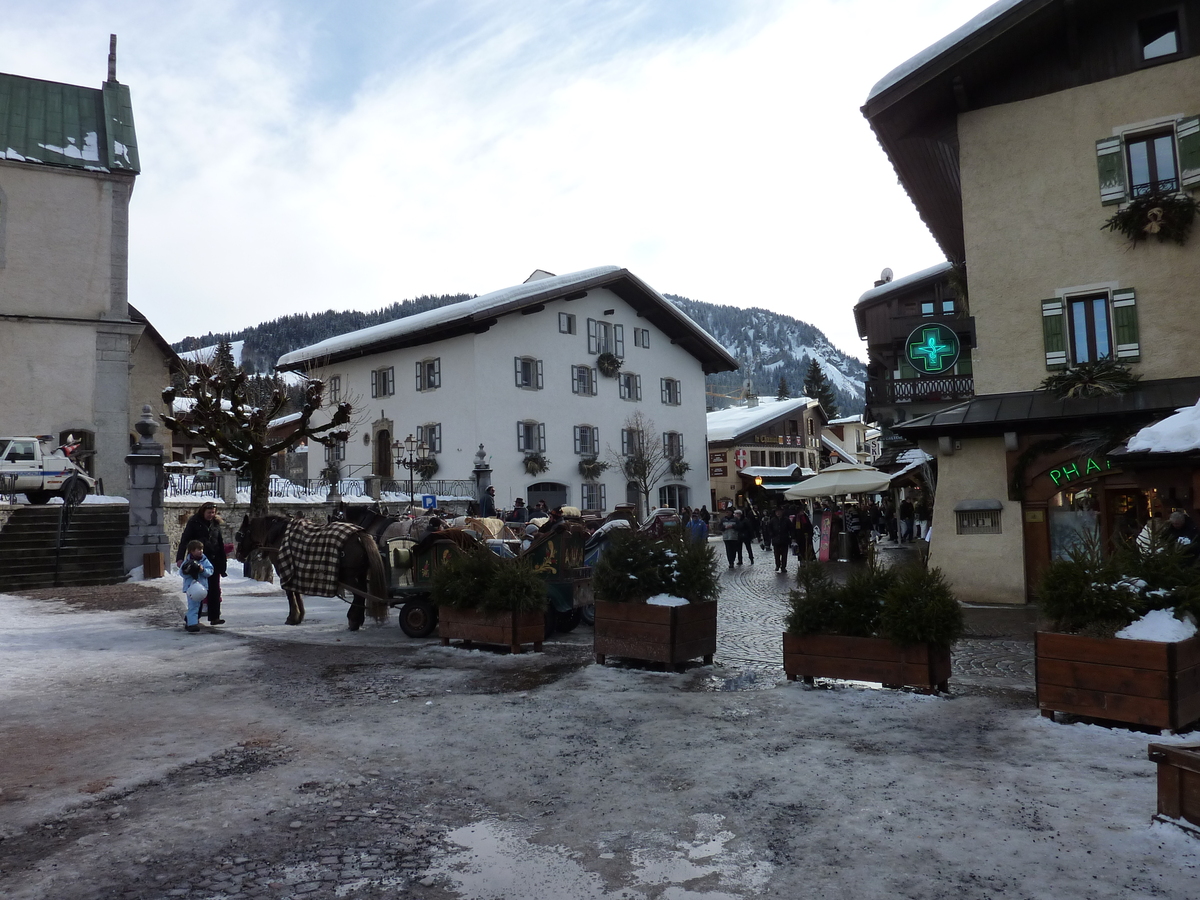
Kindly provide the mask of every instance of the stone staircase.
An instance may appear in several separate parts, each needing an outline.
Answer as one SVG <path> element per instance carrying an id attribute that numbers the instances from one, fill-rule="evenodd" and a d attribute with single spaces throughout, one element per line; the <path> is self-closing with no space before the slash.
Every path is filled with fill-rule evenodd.
<path id="1" fill-rule="evenodd" d="M 67 527 L 59 547 L 59 526 L 63 507 L 60 503 L 42 506 L 15 506 L 0 528 L 0 593 L 42 587 L 112 584 L 124 581 L 123 545 L 129 530 L 129 507 L 122 504 L 107 505 L 87 504 L 71 508 Z"/>

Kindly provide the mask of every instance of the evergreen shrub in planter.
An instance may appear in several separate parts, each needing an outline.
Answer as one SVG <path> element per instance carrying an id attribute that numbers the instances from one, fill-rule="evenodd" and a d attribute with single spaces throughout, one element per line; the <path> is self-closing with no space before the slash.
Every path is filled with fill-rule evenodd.
<path id="1" fill-rule="evenodd" d="M 812 562 L 801 569 L 798 589 L 789 593 L 790 607 L 783 639 L 784 667 L 790 681 L 800 678 L 811 684 L 816 677 L 880 682 L 888 686 L 908 685 L 946 691 L 950 674 L 950 648 L 963 631 L 962 611 L 939 570 L 914 566 L 890 570 L 874 565 L 855 571 L 844 584 L 835 584 L 825 566 Z"/>
<path id="2" fill-rule="evenodd" d="M 545 634 L 546 584 L 524 560 L 502 560 L 485 547 L 446 559 L 434 573 L 431 597 L 439 608 L 438 629 L 444 646 L 452 639 L 489 644 L 508 645 L 515 654 L 521 652 L 521 644 L 533 643 L 535 651 L 540 651 Z"/>
<path id="3" fill-rule="evenodd" d="M 717 562 L 706 543 L 697 543 L 674 531 L 658 538 L 630 530 L 618 530 L 594 568 L 592 585 L 596 601 L 594 648 L 597 662 L 602 664 L 609 655 L 674 665 L 696 657 L 703 657 L 705 664 L 711 663 L 716 645 L 717 596 L 720 590 Z M 688 601 L 680 605 L 666 606 L 646 602 L 662 594 Z"/>
<path id="4" fill-rule="evenodd" d="M 1138 725 L 1177 730 L 1200 719 L 1200 636 L 1175 643 L 1120 639 L 1113 635 L 1152 610 L 1172 609 L 1177 619 L 1200 614 L 1200 572 L 1185 553 L 1152 534 L 1141 548 L 1136 543 L 1105 556 L 1097 539 L 1085 539 L 1048 567 L 1037 594 L 1041 611 L 1050 621 L 1052 631 L 1038 631 L 1035 644 L 1037 700 L 1043 715 L 1050 717 L 1059 712 Z"/>

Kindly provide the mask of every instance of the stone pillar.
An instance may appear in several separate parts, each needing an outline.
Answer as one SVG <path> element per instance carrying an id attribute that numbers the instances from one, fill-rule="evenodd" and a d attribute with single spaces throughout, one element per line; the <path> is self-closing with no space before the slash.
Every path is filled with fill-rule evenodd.
<path id="1" fill-rule="evenodd" d="M 473 476 L 476 482 L 476 498 L 477 510 L 482 509 L 482 499 L 487 489 L 492 483 L 491 478 L 492 470 L 487 461 L 487 456 L 482 442 L 474 458 Z"/>
<path id="2" fill-rule="evenodd" d="M 173 560 L 173 552 L 164 528 L 163 498 L 165 479 L 163 464 L 163 445 L 153 440 L 157 427 L 149 405 L 144 405 L 141 419 L 134 425 L 141 439 L 125 459 L 129 469 L 129 529 L 124 548 L 124 569 L 128 572 L 144 563 L 146 554 L 161 553 L 167 567 Z"/>
<path id="3" fill-rule="evenodd" d="M 382 479 L 377 475 L 372 474 L 364 476 L 364 485 L 367 495 L 377 502 L 381 499 L 381 483 Z"/>
<path id="4" fill-rule="evenodd" d="M 235 472 L 220 471 L 216 474 L 217 490 L 218 495 L 230 510 L 236 504 L 237 476 Z"/>

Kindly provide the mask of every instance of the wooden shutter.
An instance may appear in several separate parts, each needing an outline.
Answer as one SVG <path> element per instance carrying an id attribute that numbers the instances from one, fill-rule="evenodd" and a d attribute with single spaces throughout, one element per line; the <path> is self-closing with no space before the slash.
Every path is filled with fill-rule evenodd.
<path id="1" fill-rule="evenodd" d="M 1200 185 L 1200 116 L 1193 116 L 1178 120 L 1176 128 L 1179 156 L 1179 169 L 1182 188 L 1187 188 Z"/>
<path id="2" fill-rule="evenodd" d="M 543 389 L 543 361 L 539 359 L 536 362 L 536 388 L 539 390 Z"/>
<path id="3" fill-rule="evenodd" d="M 665 378 L 660 379 L 660 393 L 661 401 L 664 405 L 669 403 L 668 388 L 668 380 Z"/>
<path id="4" fill-rule="evenodd" d="M 527 450 L 525 438 L 526 436 L 525 422 L 517 422 L 518 447 L 518 451 L 523 452 Z"/>
<path id="5" fill-rule="evenodd" d="M 1061 369 L 1067 366 L 1067 354 L 1064 309 L 1063 300 L 1055 298 L 1041 301 L 1046 369 Z"/>
<path id="6" fill-rule="evenodd" d="M 617 324 L 613 326 L 615 355 L 620 358 L 624 358 L 624 348 L 623 325 Z"/>
<path id="7" fill-rule="evenodd" d="M 634 375 L 635 395 L 635 401 L 642 401 L 642 393 L 640 375 Z"/>
<path id="8" fill-rule="evenodd" d="M 395 393 L 394 378 L 394 366 L 390 366 L 386 371 L 387 377 L 386 393 L 389 397 Z"/>
<path id="9" fill-rule="evenodd" d="M 432 362 L 431 382 L 430 387 L 435 388 L 440 387 L 440 357 L 434 359 Z"/>
<path id="10" fill-rule="evenodd" d="M 378 389 L 379 374 L 378 370 L 371 370 L 371 395 L 373 399 L 379 395 Z"/>
<path id="11" fill-rule="evenodd" d="M 1096 147 L 1100 195 L 1103 206 L 1123 202 L 1127 195 L 1124 147 L 1123 139 L 1118 136 L 1096 141 Z"/>
<path id="12" fill-rule="evenodd" d="M 424 363 L 421 361 L 416 361 L 416 390 L 419 391 L 423 390 L 424 384 L 423 385 Z"/>
<path id="13" fill-rule="evenodd" d="M 518 388 L 523 387 L 522 372 L 522 357 L 514 357 L 514 366 L 515 384 Z"/>
<path id="14" fill-rule="evenodd" d="M 545 452 L 546 447 L 545 438 L 545 423 L 539 423 L 537 427 L 538 452 Z"/>
<path id="15" fill-rule="evenodd" d="M 1113 317 L 1116 360 L 1130 362 L 1140 360 L 1140 350 L 1135 291 L 1131 288 L 1113 291 Z"/>
<path id="16" fill-rule="evenodd" d="M 593 396 L 597 395 L 598 391 L 598 369 L 593 367 L 594 368 L 590 368 L 590 394 Z"/>
<path id="17" fill-rule="evenodd" d="M 577 455 L 582 453 L 582 440 L 581 436 L 582 426 L 574 426 L 574 451 Z"/>
<path id="18" fill-rule="evenodd" d="M 598 324 L 596 320 L 589 318 L 587 321 L 588 354 L 596 354 L 600 352 L 598 349 Z"/>
<path id="19" fill-rule="evenodd" d="M 593 454 L 598 454 L 598 427 L 592 426 L 590 428 L 591 446 L 590 452 Z"/>
<path id="20" fill-rule="evenodd" d="M 572 365 L 571 367 L 571 389 L 574 394 L 580 394 L 579 375 L 579 371 L 581 367 Z"/>

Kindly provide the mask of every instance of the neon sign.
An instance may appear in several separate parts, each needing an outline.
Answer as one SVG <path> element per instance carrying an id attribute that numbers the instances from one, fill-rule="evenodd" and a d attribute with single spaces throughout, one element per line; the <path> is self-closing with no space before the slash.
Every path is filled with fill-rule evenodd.
<path id="1" fill-rule="evenodd" d="M 918 327 L 911 332 L 905 343 L 906 357 L 914 369 L 923 374 L 942 374 L 953 368 L 960 355 L 960 342 L 953 330 L 939 323 L 928 323 Z"/>
<path id="2" fill-rule="evenodd" d="M 1099 474 L 1113 468 L 1111 460 L 1107 459 L 1100 461 L 1088 457 L 1076 463 L 1066 464 L 1050 470 L 1047 474 L 1056 486 Z M 1083 466 L 1082 472 L 1079 465 Z"/>

